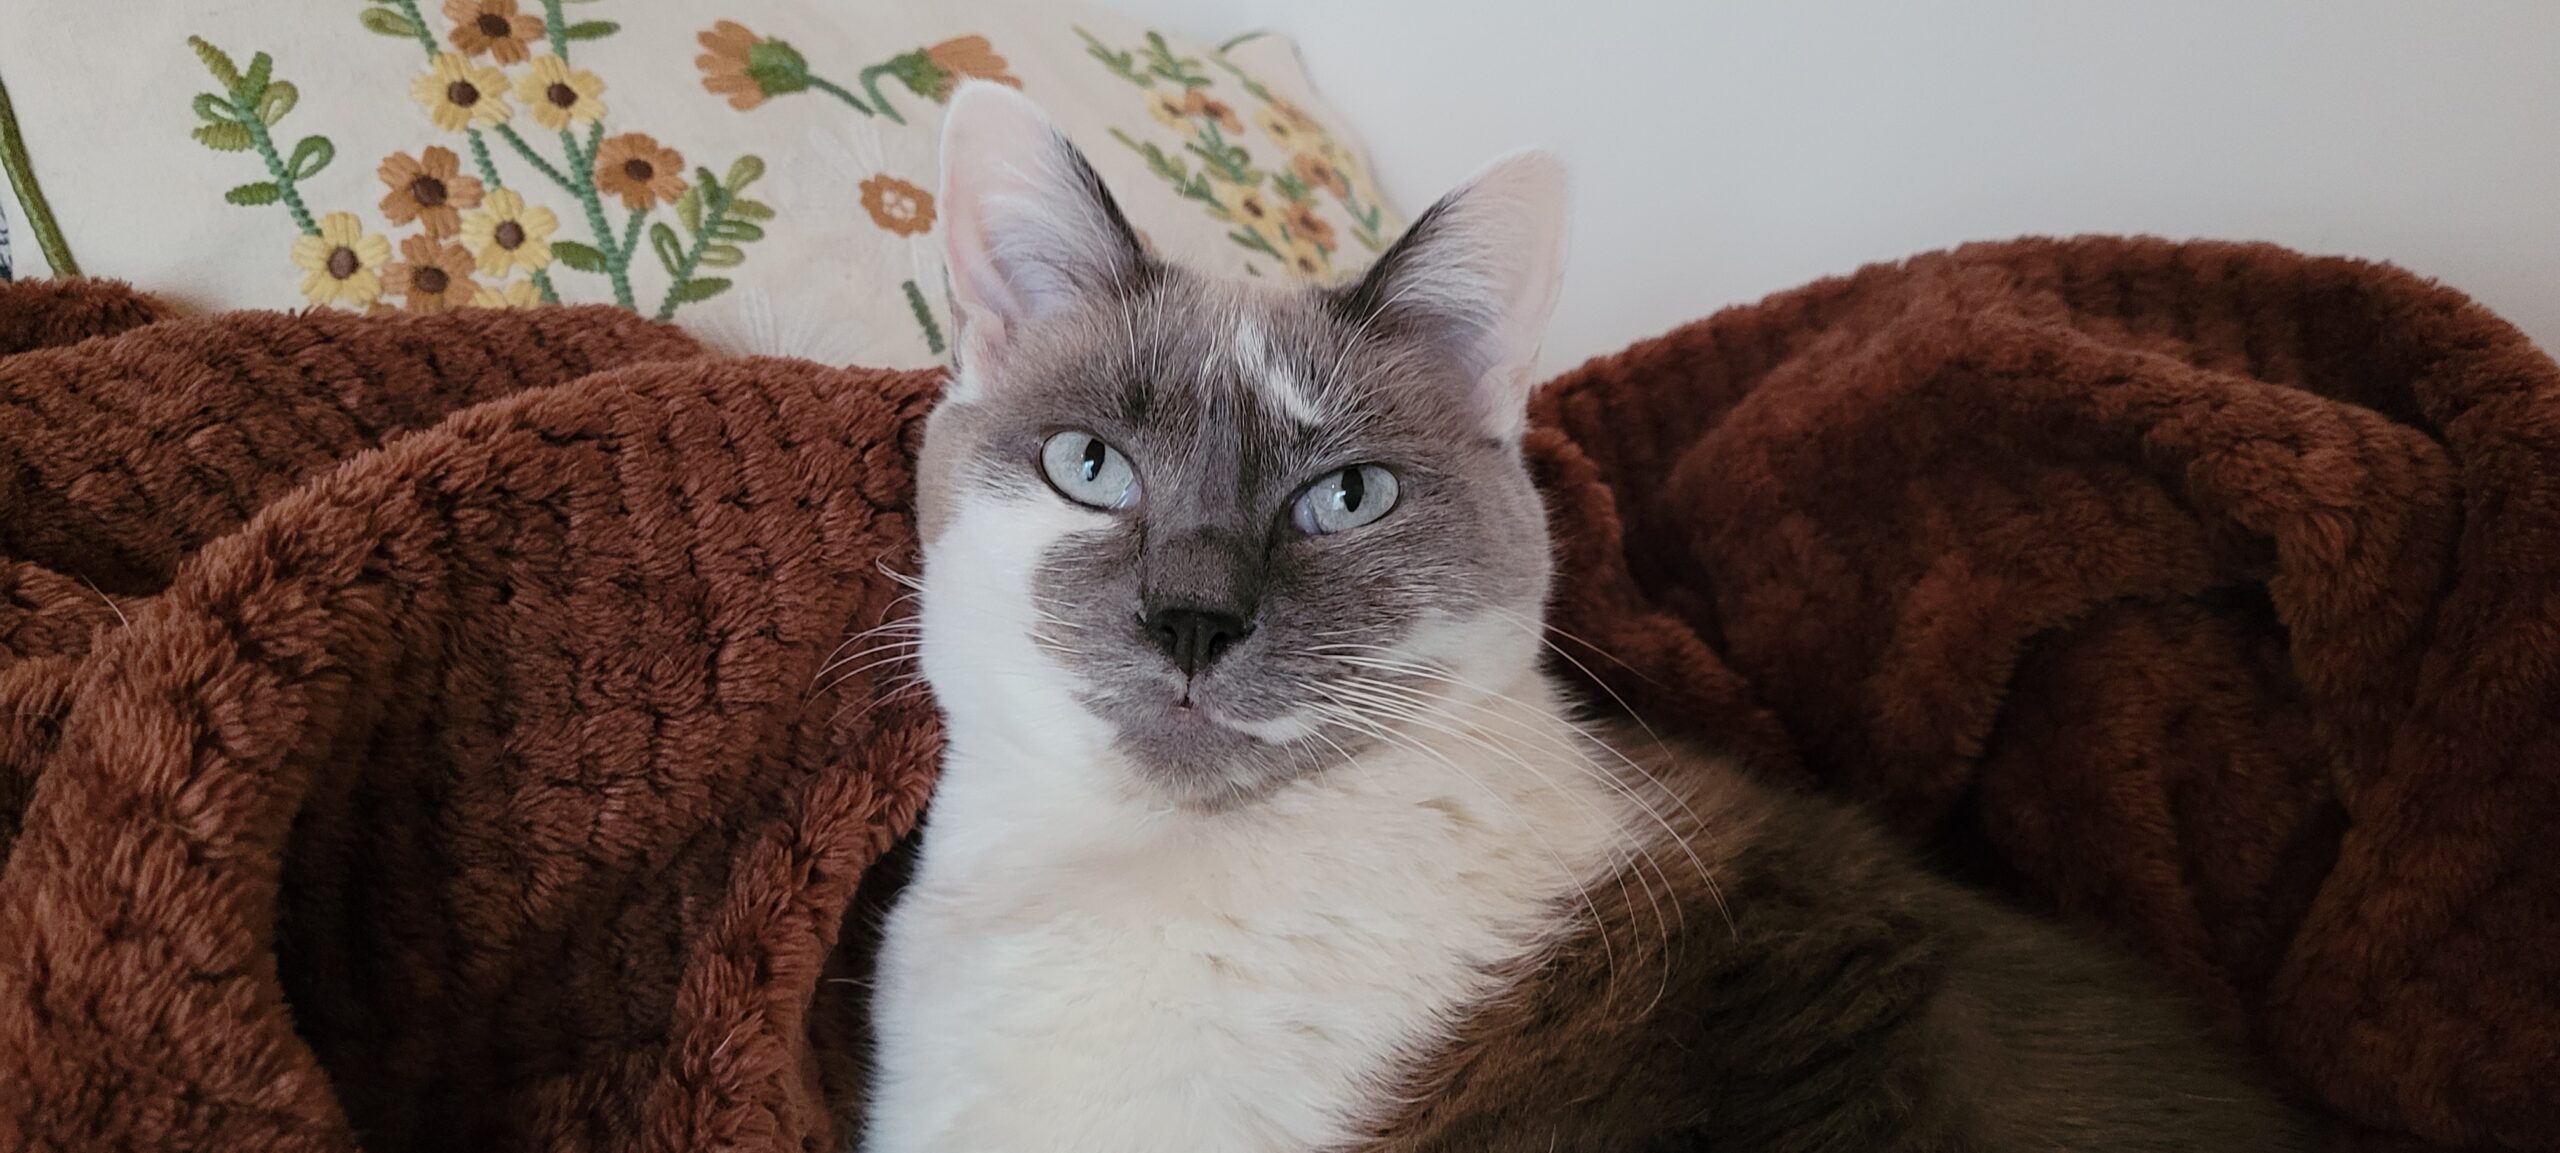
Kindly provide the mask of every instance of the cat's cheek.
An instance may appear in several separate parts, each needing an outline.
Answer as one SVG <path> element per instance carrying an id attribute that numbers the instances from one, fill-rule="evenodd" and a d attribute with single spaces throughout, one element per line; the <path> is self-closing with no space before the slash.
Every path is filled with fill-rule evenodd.
<path id="1" fill-rule="evenodd" d="M 1034 583 L 1043 558 L 1069 536 L 1109 526 L 1109 516 L 1074 507 L 1045 493 L 1002 497 L 971 495 L 960 500 L 944 532 L 926 554 L 921 601 L 923 671 L 953 730 L 984 734 L 1009 743 L 1063 753 L 1100 750 L 1112 740 L 1108 727 L 1078 702 L 1076 673 L 1062 665 L 1034 639 L 1038 621 Z"/>

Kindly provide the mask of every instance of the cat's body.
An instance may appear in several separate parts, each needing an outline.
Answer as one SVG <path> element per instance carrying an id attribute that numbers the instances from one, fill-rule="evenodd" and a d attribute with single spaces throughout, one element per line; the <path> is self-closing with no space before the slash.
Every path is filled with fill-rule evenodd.
<path id="1" fill-rule="evenodd" d="M 923 666 L 948 719 L 949 751 L 914 876 L 888 922 L 876 979 L 877 1050 L 865 1145 L 872 1153 L 1764 1149 L 2285 1149 L 2295 1121 L 2125 963 L 1936 879 L 1844 809 L 1760 787 L 1717 758 L 1583 723 L 1538 660 L 1548 569 L 1544 518 L 1519 456 L 1526 382 L 1559 268 L 1560 175 L 1548 161 L 1513 160 L 1434 208 L 1359 286 L 1320 294 L 1208 282 L 1145 258 L 1088 168 L 1016 96 L 973 86 L 955 101 L 945 150 L 947 231 L 962 322 L 962 370 L 930 424 L 922 464 Z"/>

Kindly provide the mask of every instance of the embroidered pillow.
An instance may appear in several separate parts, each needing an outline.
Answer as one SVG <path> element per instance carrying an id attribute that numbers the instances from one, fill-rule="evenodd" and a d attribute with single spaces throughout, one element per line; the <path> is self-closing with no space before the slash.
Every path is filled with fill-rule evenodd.
<path id="1" fill-rule="evenodd" d="M 1285 40 L 1254 36 L 1220 51 L 1187 45 L 1093 8 L 1044 0 L 903 4 L 821 0 L 336 0 L 254 5 L 127 0 L 114 4 L 35 5 L 11 17 L 0 61 L 18 132 L 0 137 L 10 168 L 18 275 L 70 272 L 119 277 L 194 309 L 321 306 L 377 312 L 605 301 L 677 321 L 723 347 L 904 368 L 942 357 L 950 316 L 933 232 L 940 114 L 954 86 L 967 77 L 1014 85 L 1037 97 L 1102 170 L 1147 241 L 1169 254 L 1254 276 L 1328 278 L 1363 264 L 1401 226 L 1335 114 L 1315 97 Z M 110 43 L 116 52 L 64 51 L 66 45 Z"/>

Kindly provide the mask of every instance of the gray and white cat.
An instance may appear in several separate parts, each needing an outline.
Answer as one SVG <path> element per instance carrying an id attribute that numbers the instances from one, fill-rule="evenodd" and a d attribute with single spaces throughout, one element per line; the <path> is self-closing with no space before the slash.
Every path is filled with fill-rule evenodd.
<path id="1" fill-rule="evenodd" d="M 1785 1149 L 2282 1149 L 2300 1147 L 2298 1121 L 2125 962 L 1932 877 L 1851 812 L 1750 782 L 1728 762 L 1585 721 L 1539 662 L 1550 569 L 1546 520 L 1520 451 L 1533 366 L 1562 273 L 1563 170 L 1540 153 L 1506 158 L 1432 207 L 1358 284 L 1323 291 L 1212 280 L 1146 255 L 1093 171 L 1018 93 L 972 84 L 952 102 L 943 151 L 945 240 L 959 314 L 960 366 L 928 427 L 921 467 L 922 666 L 949 724 L 946 763 L 911 881 L 889 917 L 879 959 L 866 1148 L 874 1153 Z"/>

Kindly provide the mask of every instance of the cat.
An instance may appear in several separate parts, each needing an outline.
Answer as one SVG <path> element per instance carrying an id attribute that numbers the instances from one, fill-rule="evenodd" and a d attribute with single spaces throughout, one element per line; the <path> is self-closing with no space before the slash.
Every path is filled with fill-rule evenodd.
<path id="1" fill-rule="evenodd" d="M 2305 1123 L 2128 961 L 1936 877 L 1851 809 L 1756 782 L 1729 761 L 1586 715 L 1541 663 L 1550 564 L 1546 518 L 1521 451 L 1533 369 L 1563 270 L 1564 169 L 1539 152 L 1505 157 L 1425 212 L 1355 283 L 1320 289 L 1210 278 L 1150 255 L 1084 158 L 1016 91 L 972 83 L 950 105 L 943 150 L 943 236 L 958 320 L 956 369 L 928 421 L 920 460 L 921 668 L 948 723 L 945 765 L 907 885 L 889 913 L 877 962 L 865 1147 L 871 1153 L 1683 1150 L 2278 1150 L 2308 1147 Z"/>

